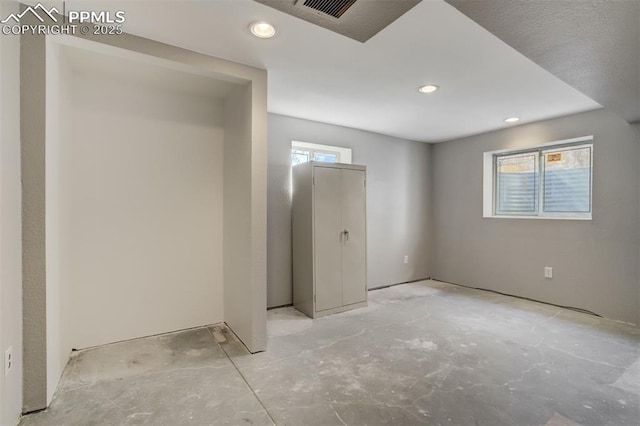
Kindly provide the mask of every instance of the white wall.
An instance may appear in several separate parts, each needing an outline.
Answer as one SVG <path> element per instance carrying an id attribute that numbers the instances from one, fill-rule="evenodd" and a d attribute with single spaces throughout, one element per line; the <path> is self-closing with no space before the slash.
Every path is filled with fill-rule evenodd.
<path id="1" fill-rule="evenodd" d="M 125 77 L 73 70 L 69 79 L 59 80 L 69 92 L 70 110 L 64 112 L 63 122 L 71 123 L 67 133 L 63 133 L 59 145 L 59 246 L 62 349 L 81 348 L 223 321 L 222 245 L 223 129 L 221 100 L 130 80 Z M 47 276 L 48 287 L 56 284 Z M 53 241 L 48 230 L 47 243 Z M 48 251 L 48 260 L 56 258 Z"/>
<path id="2" fill-rule="evenodd" d="M 233 235 L 237 229 L 222 229 L 223 123 L 222 102 L 203 104 L 200 94 L 223 100 L 232 86 L 249 87 L 250 141 L 241 151 L 243 167 L 251 168 L 249 187 L 251 235 L 249 246 L 227 256 L 243 257 L 242 267 L 250 270 L 250 282 L 226 282 L 226 287 L 245 286 L 248 303 L 234 305 L 235 318 L 247 324 L 248 334 L 237 334 L 252 351 L 264 350 L 266 343 L 266 127 L 267 76 L 265 71 L 127 34 L 118 36 L 46 37 L 61 44 L 126 59 L 142 60 L 148 64 L 195 77 L 201 81 L 187 84 L 189 96 L 166 90 L 167 79 L 153 72 L 135 73 L 139 81 L 156 85 L 154 90 L 141 86 L 113 87 L 114 77 L 131 76 L 120 61 L 110 70 L 116 74 L 89 83 L 78 80 L 78 85 L 93 90 L 93 97 L 71 91 L 74 116 L 59 111 L 62 123 L 72 123 L 71 131 L 60 130 L 59 200 L 46 200 L 45 188 L 55 195 L 55 165 L 45 163 L 46 142 L 52 137 L 45 130 L 46 98 L 51 93 L 45 72 L 53 63 L 47 63 L 44 35 L 25 35 L 20 42 L 21 165 L 22 173 L 24 360 L 23 412 L 29 412 L 47 407 L 68 348 L 161 332 L 223 320 L 222 291 L 222 241 L 224 232 Z M 85 318 L 89 313 L 95 318 L 77 328 L 66 327 L 71 318 Z M 59 250 L 59 271 L 46 263 L 57 258 L 53 250 Z M 44 226 L 59 222 L 58 244 L 55 231 Z M 205 271 L 215 290 L 203 284 Z M 90 294 L 87 286 L 103 284 Z M 93 59 L 80 64 L 80 69 L 94 63 Z M 203 143 L 205 135 L 212 137 L 208 146 Z M 100 67 L 89 75 L 97 78 Z M 36 20 L 27 14 L 25 22 Z M 120 313 L 117 318 L 106 311 Z M 136 288 L 124 288 L 127 282 Z M 45 210 L 58 208 L 59 213 Z M 152 310 L 158 318 L 151 319 Z M 203 88 L 202 79 L 209 81 Z"/>
<path id="3" fill-rule="evenodd" d="M 252 212 L 252 205 L 266 200 L 257 200 L 254 191 L 256 167 L 252 166 L 253 161 L 263 161 L 265 153 L 257 152 L 252 140 L 252 85 L 236 88 L 226 99 L 224 105 L 225 134 L 224 149 L 224 273 L 225 289 L 224 293 L 225 321 L 241 338 L 250 351 L 257 352 L 266 349 L 266 335 L 260 324 L 266 321 L 266 281 L 266 262 L 261 261 L 259 268 L 251 267 L 256 264 L 251 258 L 265 256 L 264 226 L 267 218 L 258 219 L 261 223 L 256 225 Z M 257 179 L 262 179 L 261 185 L 266 185 L 266 181 L 259 174 Z M 247 306 L 251 306 L 250 316 L 246 310 Z M 261 321 L 254 321 L 253 317 L 260 317 Z"/>
<path id="4" fill-rule="evenodd" d="M 12 426 L 16 424 L 20 416 L 22 405 L 22 280 L 21 241 L 21 193 L 20 170 L 20 114 L 19 37 L 2 35 L 0 39 L 0 355 L 4 359 L 4 351 L 12 346 L 13 352 L 13 367 L 8 377 L 4 377 L 4 372 L 0 371 L 0 425 Z M 18 10 L 18 2 L 2 1 L 0 5 L 0 16 L 5 16 Z"/>
<path id="5" fill-rule="evenodd" d="M 434 278 L 450 282 L 489 289 L 542 301 L 589 310 L 606 317 L 640 324 L 639 291 L 639 175 L 638 158 L 640 147 L 637 136 L 629 124 L 606 109 L 584 113 L 510 128 L 503 130 L 434 145 L 433 151 L 434 195 L 432 199 L 434 214 L 432 225 L 434 233 Z M 593 184 L 593 221 L 482 218 L 483 152 L 508 148 L 518 148 L 587 135 L 594 135 Z M 543 266 L 553 266 L 553 280 L 544 280 Z"/>
<path id="6" fill-rule="evenodd" d="M 225 134 L 224 139 L 224 251 L 224 283 L 225 281 L 224 303 L 227 308 L 225 320 L 241 335 L 248 336 L 252 335 L 250 318 L 243 314 L 242 307 L 250 303 L 251 270 L 247 267 L 248 259 L 251 255 L 251 179 L 250 156 L 246 156 L 251 150 L 251 121 L 249 112 L 251 107 L 251 86 L 239 87 L 224 103 Z"/>
<path id="7" fill-rule="evenodd" d="M 431 211 L 430 145 L 354 129 L 269 113 L 268 236 L 268 306 L 273 307 L 292 303 L 291 225 L 291 196 L 290 192 L 291 144 L 292 140 L 352 148 L 352 163 L 367 165 L 367 223 L 368 287 L 373 288 L 426 278 L 431 274 L 429 261 L 431 257 L 430 248 L 431 232 L 429 228 Z M 409 264 L 404 263 L 404 255 L 409 255 Z"/>

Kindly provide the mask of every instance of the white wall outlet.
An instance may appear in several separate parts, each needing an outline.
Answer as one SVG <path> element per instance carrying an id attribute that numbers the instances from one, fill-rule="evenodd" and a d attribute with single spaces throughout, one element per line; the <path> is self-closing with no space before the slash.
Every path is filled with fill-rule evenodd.
<path id="1" fill-rule="evenodd" d="M 10 347 L 5 351 L 4 364 L 4 373 L 5 377 L 7 377 L 13 365 L 13 362 L 12 347 Z"/>
<path id="2" fill-rule="evenodd" d="M 404 263 L 407 264 L 409 263 L 409 257 L 410 256 L 406 255 L 404 257 Z"/>
<path id="3" fill-rule="evenodd" d="M 545 266 L 544 269 L 544 277 L 547 279 L 552 279 L 553 277 L 553 268 L 548 266 Z"/>

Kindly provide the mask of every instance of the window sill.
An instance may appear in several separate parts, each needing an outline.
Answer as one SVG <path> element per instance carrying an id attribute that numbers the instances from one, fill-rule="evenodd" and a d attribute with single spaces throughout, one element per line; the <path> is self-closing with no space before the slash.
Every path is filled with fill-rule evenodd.
<path id="1" fill-rule="evenodd" d="M 568 220 L 589 221 L 593 220 L 591 216 L 577 216 L 573 217 L 567 216 L 528 216 L 506 215 L 484 215 L 483 218 L 504 219 L 525 219 L 548 220 Z"/>

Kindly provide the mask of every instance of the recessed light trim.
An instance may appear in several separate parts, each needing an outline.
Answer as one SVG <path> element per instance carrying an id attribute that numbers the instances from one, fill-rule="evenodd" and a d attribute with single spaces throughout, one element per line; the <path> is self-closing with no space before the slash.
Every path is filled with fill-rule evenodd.
<path id="1" fill-rule="evenodd" d="M 436 85 L 430 84 L 429 85 L 425 85 L 421 86 L 418 88 L 418 92 L 425 94 L 432 93 L 438 90 L 440 88 Z"/>
<path id="2" fill-rule="evenodd" d="M 518 117 L 509 117 L 503 120 L 505 121 L 503 122 L 508 123 L 514 123 L 519 121 L 521 119 Z"/>
<path id="3" fill-rule="evenodd" d="M 276 35 L 276 31 L 275 27 L 267 22 L 263 21 L 254 21 L 249 25 L 249 29 L 252 34 L 257 37 L 263 39 L 268 39 L 272 38 Z"/>

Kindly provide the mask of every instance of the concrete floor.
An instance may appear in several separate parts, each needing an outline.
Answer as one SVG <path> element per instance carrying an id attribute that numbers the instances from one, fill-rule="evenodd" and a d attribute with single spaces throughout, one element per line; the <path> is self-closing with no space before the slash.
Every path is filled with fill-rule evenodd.
<path id="1" fill-rule="evenodd" d="M 370 292 L 370 307 L 312 320 L 290 308 L 269 311 L 269 351 L 251 356 L 229 332 L 224 330 L 227 343 L 217 344 L 210 329 L 202 328 L 115 344 L 76 353 L 71 360 L 49 409 L 24 417 L 20 425 L 198 425 L 229 424 L 328 425 L 424 424 L 445 425 L 638 425 L 640 421 L 640 328 L 550 306 L 428 280 Z"/>

